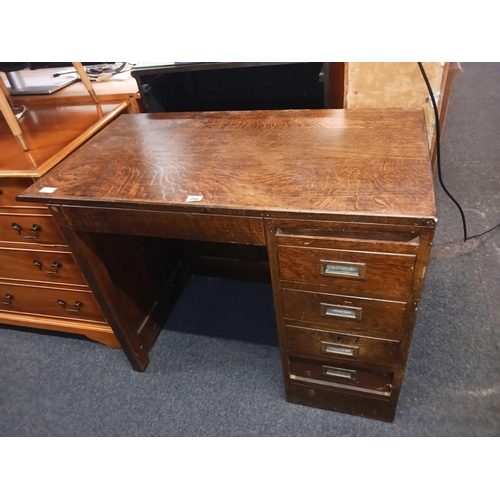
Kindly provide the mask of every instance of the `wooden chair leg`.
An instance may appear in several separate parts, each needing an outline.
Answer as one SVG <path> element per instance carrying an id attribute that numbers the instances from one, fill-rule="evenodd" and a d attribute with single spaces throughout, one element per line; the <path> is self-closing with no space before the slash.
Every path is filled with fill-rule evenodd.
<path id="1" fill-rule="evenodd" d="M 2 77 L 0 75 L 0 92 L 4 92 L 3 93 L 7 99 L 11 107 L 15 106 L 14 105 L 14 103 L 9 91 Z"/>
<path id="2" fill-rule="evenodd" d="M 5 118 L 10 129 L 13 134 L 21 145 L 23 147 L 24 151 L 28 151 L 28 148 L 22 136 L 22 132 L 20 127 L 7 99 L 7 98 L 3 92 L 0 92 L 0 110 Z"/>
<path id="3" fill-rule="evenodd" d="M 72 63 L 84 85 L 87 90 L 95 102 L 96 103 L 100 103 L 91 82 L 81 62 L 72 62 Z"/>

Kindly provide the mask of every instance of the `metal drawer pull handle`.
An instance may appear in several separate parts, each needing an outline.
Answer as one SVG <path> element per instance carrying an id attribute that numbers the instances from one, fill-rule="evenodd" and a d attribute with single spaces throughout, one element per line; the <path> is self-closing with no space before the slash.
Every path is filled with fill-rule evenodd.
<path id="1" fill-rule="evenodd" d="M 23 237 L 25 239 L 34 239 L 38 238 L 38 232 L 42 230 L 41 226 L 37 225 L 38 224 L 33 224 L 30 230 L 34 235 L 35 236 L 27 235 L 22 235 L 21 233 L 22 227 L 16 223 L 12 223 L 12 228 L 17 231 L 19 235 Z"/>
<path id="2" fill-rule="evenodd" d="M 345 278 L 364 279 L 365 275 L 366 268 L 366 264 L 362 263 L 343 262 L 335 261 L 320 260 L 321 266 L 320 271 L 322 275 L 329 276 L 341 277 Z"/>
<path id="3" fill-rule="evenodd" d="M 7 293 L 5 296 L 5 300 L 1 302 L 2 304 L 6 305 L 10 305 L 12 301 L 14 298 L 11 294 Z"/>
<path id="4" fill-rule="evenodd" d="M 323 374 L 327 376 L 334 377 L 342 378 L 350 380 L 355 380 L 356 378 L 356 371 L 352 370 L 341 369 L 327 366 L 323 366 Z"/>
<path id="5" fill-rule="evenodd" d="M 362 315 L 362 308 L 359 307 L 343 306 L 321 303 L 321 314 L 324 316 L 336 317 L 361 321 Z"/>
<path id="6" fill-rule="evenodd" d="M 64 300 L 60 299 L 57 300 L 57 301 L 59 305 L 61 305 L 66 311 L 71 312 L 76 312 L 76 313 L 80 312 L 80 308 L 83 307 L 84 304 L 83 303 L 79 301 L 75 301 L 74 308 L 75 309 L 70 309 L 66 308 L 66 304 Z"/>
<path id="7" fill-rule="evenodd" d="M 44 274 L 52 275 L 57 274 L 59 269 L 62 268 L 62 264 L 61 264 L 57 262 L 53 262 L 51 266 L 54 270 L 55 271 L 43 271 L 42 268 L 42 264 L 40 261 L 34 260 L 33 262 L 35 266 L 39 268 Z"/>
<path id="8" fill-rule="evenodd" d="M 359 347 L 353 346 L 346 346 L 338 344 L 334 344 L 325 342 L 321 342 L 321 352 L 327 354 L 340 355 L 355 358 L 357 358 L 359 354 Z"/>

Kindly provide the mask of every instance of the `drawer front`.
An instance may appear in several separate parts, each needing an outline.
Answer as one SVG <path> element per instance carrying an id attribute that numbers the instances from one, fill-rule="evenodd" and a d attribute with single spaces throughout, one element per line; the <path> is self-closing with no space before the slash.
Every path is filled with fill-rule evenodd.
<path id="1" fill-rule="evenodd" d="M 14 212 L 10 213 L 0 213 L 0 241 L 6 241 L 20 243 L 33 243 L 42 244 L 65 245 L 65 242 L 51 214 L 47 210 L 47 214 L 27 214 Z"/>
<path id="2" fill-rule="evenodd" d="M 55 252 L 41 249 L 33 250 L 0 247 L 0 279 L 4 278 L 11 279 L 51 283 L 60 283 L 78 285 L 87 285 L 85 280 L 70 252 L 59 251 Z"/>
<path id="3" fill-rule="evenodd" d="M 355 388 L 364 392 L 390 397 L 392 386 L 393 373 L 386 371 L 373 370 L 361 368 L 343 363 L 314 361 L 300 358 L 290 357 L 290 375 L 293 380 L 318 382 L 335 387 Z"/>
<path id="4" fill-rule="evenodd" d="M 132 234 L 140 236 L 148 236 L 178 239 L 259 245 L 266 245 L 266 239 L 262 217 L 230 216 L 225 216 L 209 214 L 120 209 L 108 208 L 94 208 L 71 206 L 65 206 L 61 209 L 70 222 L 71 228 L 76 231 L 103 232 L 110 232 L 118 234 Z"/>
<path id="5" fill-rule="evenodd" d="M 0 178 L 0 208 L 17 208 L 28 207 L 31 209 L 38 209 L 43 212 L 47 210 L 46 206 L 42 204 L 26 202 L 17 202 L 16 197 L 30 186 L 34 182 L 30 179 L 18 178 Z"/>
<path id="6" fill-rule="evenodd" d="M 338 329 L 345 329 L 363 330 L 369 332 L 378 332 L 383 336 L 400 338 L 403 330 L 407 303 L 403 302 L 371 299 L 330 294 L 325 294 L 298 290 L 282 289 L 285 318 L 311 322 L 329 326 Z"/>
<path id="7" fill-rule="evenodd" d="M 314 248 L 349 249 L 359 251 L 417 254 L 420 238 L 418 229 L 409 226 L 389 227 L 383 225 L 366 223 L 299 220 L 275 220 L 275 232 L 278 245 L 303 246 Z"/>
<path id="8" fill-rule="evenodd" d="M 26 286 L 10 284 L 4 282 L 0 284 L 0 310 L 11 312 L 27 313 L 46 316 L 70 318 L 77 320 L 81 320 L 102 322 L 106 322 L 104 317 L 92 294 L 89 290 L 79 290 L 79 291 Z"/>
<path id="9" fill-rule="evenodd" d="M 324 331 L 292 326 L 286 326 L 287 347 L 290 353 L 306 357 L 311 357 L 328 361 L 334 360 L 345 361 L 353 360 L 363 363 L 371 363 L 381 365 L 394 365 L 398 360 L 400 342 L 395 340 L 386 340 L 349 334 Z"/>
<path id="10" fill-rule="evenodd" d="M 280 276 L 282 280 L 331 286 L 337 285 L 357 293 L 378 293 L 382 296 L 394 296 L 407 297 L 411 291 L 415 256 L 406 254 L 372 253 L 333 249 L 296 247 L 292 246 L 278 246 Z"/>

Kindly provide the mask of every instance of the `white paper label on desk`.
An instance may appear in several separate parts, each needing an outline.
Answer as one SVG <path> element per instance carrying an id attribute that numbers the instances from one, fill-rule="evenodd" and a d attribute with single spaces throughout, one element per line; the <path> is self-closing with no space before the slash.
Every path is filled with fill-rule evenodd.
<path id="1" fill-rule="evenodd" d="M 197 202 L 202 200 L 203 198 L 203 196 L 196 196 L 190 195 L 186 197 L 186 202 Z"/>
<path id="2" fill-rule="evenodd" d="M 41 193 L 53 193 L 58 188 L 52 187 L 45 187 L 41 189 L 38 191 Z"/>

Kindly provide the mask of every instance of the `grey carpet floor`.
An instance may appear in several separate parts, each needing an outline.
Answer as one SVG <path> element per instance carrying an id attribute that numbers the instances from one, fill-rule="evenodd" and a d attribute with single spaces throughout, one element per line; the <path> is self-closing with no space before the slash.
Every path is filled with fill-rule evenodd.
<path id="1" fill-rule="evenodd" d="M 0 329 L 0 436 L 429 436 L 496 436 L 500 435 L 500 229 L 480 239 L 461 244 L 461 223 L 456 209 L 436 184 L 439 222 L 396 418 L 392 424 L 286 403 L 283 392 L 270 285 L 200 277 L 193 278 L 168 321 L 153 350 L 147 373 L 134 373 L 123 354 L 93 342 L 7 327 Z M 443 164 L 445 181 L 466 209 L 471 233 L 481 232 L 500 220 L 500 63 L 463 63 L 464 73 L 456 77 L 443 142 Z"/>

